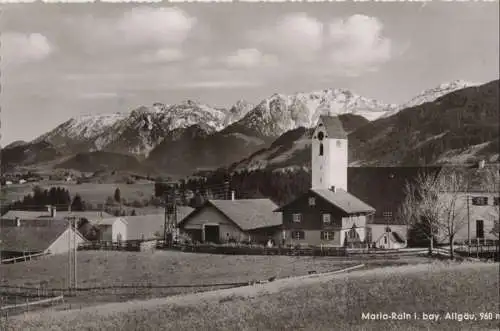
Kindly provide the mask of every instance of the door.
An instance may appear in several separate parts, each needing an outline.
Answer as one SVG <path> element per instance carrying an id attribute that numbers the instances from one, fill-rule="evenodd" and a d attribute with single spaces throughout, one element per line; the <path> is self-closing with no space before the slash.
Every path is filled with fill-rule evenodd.
<path id="1" fill-rule="evenodd" d="M 219 226 L 217 225 L 207 225 L 204 227 L 205 235 L 205 242 L 219 243 Z"/>

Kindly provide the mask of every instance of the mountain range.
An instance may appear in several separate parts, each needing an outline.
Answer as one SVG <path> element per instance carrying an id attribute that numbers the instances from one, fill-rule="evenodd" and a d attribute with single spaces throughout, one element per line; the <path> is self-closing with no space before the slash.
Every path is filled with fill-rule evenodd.
<path id="1" fill-rule="evenodd" d="M 466 162 L 467 155 L 479 154 L 495 158 L 494 145 L 498 143 L 498 80 L 481 86 L 458 80 L 425 91 L 401 105 L 388 104 L 358 95 L 346 89 L 326 89 L 309 93 L 275 94 L 254 105 L 241 99 L 228 109 L 216 108 L 191 100 L 172 105 L 159 103 L 138 108 L 128 113 L 89 115 L 72 118 L 30 142 L 15 142 L 2 149 L 2 169 L 6 170 L 49 163 L 51 167 L 83 171 L 116 170 L 118 163 L 125 170 L 129 164 L 133 171 L 187 175 L 196 171 L 230 165 L 233 170 L 245 168 L 308 166 L 308 134 L 321 114 L 338 114 L 349 133 L 351 165 L 389 165 L 455 162 L 462 154 L 461 162 Z"/>

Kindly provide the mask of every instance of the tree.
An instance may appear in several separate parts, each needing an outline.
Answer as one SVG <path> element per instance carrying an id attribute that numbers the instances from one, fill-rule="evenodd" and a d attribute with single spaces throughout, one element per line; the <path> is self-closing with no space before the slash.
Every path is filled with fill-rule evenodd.
<path id="1" fill-rule="evenodd" d="M 84 211 L 85 209 L 85 205 L 80 195 L 78 194 L 76 194 L 72 202 L 71 206 L 71 210 L 74 211 Z"/>
<path id="2" fill-rule="evenodd" d="M 134 208 L 131 212 L 131 216 L 136 216 L 136 211 Z"/>
<path id="3" fill-rule="evenodd" d="M 119 188 L 116 188 L 114 194 L 114 199 L 117 203 L 121 203 L 121 192 Z"/>
<path id="4" fill-rule="evenodd" d="M 462 194 L 466 189 L 466 182 L 462 174 L 453 170 L 438 176 L 432 173 L 426 174 L 420 173 L 414 183 L 407 183 L 404 201 L 400 209 L 401 217 L 407 217 L 407 222 L 411 227 L 408 235 L 410 235 L 420 232 L 426 237 L 429 245 L 429 254 L 432 254 L 434 245 L 435 238 L 439 236 L 445 237 L 448 241 L 450 245 L 449 253 L 452 259 L 454 256 L 454 244 L 455 236 L 463 227 L 467 223 L 467 219 L 464 214 L 463 208 L 458 208 L 457 203 L 462 198 Z"/>

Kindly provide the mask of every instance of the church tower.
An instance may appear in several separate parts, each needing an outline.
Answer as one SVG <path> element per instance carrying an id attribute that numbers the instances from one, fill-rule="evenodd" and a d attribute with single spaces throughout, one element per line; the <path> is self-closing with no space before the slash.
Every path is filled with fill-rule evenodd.
<path id="1" fill-rule="evenodd" d="M 347 134 L 344 130 L 341 122 L 337 116 L 327 116 L 325 115 L 320 117 L 316 128 L 312 137 L 312 157 L 311 161 L 312 173 L 312 189 L 323 189 L 340 188 L 347 191 L 348 152 L 348 143 Z"/>

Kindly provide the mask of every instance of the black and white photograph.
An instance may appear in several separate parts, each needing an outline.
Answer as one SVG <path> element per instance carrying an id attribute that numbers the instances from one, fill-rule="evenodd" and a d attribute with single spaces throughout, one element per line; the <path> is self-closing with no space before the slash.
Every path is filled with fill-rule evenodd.
<path id="1" fill-rule="evenodd" d="M 500 330 L 500 194 L 499 75 L 500 3 L 496 1 L 186 1 L 110 2 L 0 1 L 0 330 L 124 330 L 302 331 L 357 330 Z"/>

